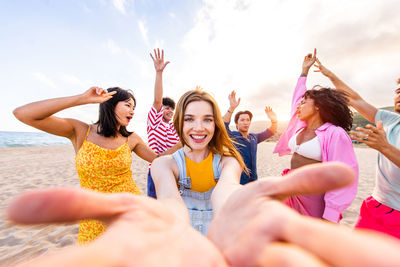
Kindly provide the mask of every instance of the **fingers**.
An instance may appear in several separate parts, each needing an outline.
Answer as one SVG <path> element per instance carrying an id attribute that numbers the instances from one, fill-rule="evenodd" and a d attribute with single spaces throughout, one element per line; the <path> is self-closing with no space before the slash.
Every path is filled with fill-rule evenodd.
<path id="1" fill-rule="evenodd" d="M 316 58 L 317 49 L 315 48 L 314 48 L 313 59 L 317 59 Z"/>
<path id="2" fill-rule="evenodd" d="M 378 121 L 376 124 L 376 128 L 379 130 L 383 130 L 383 122 L 382 121 Z"/>
<path id="3" fill-rule="evenodd" d="M 280 178 L 269 178 L 261 180 L 257 186 L 257 191 L 264 195 L 273 197 L 277 199 L 284 199 L 290 196 L 299 195 L 319 194 L 346 186 L 352 184 L 355 179 L 354 171 L 348 166 L 342 163 L 336 162 L 328 162 L 326 163 L 309 165 L 295 170 L 284 177 Z"/>
<path id="4" fill-rule="evenodd" d="M 14 222 L 26 224 L 43 223 L 70 222 L 83 219 L 100 219 L 115 216 L 125 211 L 131 207 L 136 197 L 130 194 L 106 194 L 75 188 L 59 188 L 57 189 L 50 189 L 37 191 L 26 193 L 16 198 L 11 204 L 8 209 L 8 218 Z"/>

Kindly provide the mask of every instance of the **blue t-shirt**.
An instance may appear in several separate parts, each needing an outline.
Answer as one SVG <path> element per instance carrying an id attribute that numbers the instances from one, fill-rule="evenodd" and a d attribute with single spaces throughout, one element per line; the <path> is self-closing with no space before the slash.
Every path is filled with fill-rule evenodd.
<path id="1" fill-rule="evenodd" d="M 229 123 L 225 122 L 224 124 L 230 138 L 234 140 L 237 144 L 233 143 L 241 155 L 243 159 L 245 164 L 249 171 L 249 175 L 242 171 L 240 182 L 241 184 L 245 184 L 258 179 L 256 164 L 257 160 L 257 144 L 265 140 L 274 134 L 268 129 L 262 132 L 258 133 L 248 133 L 248 140 L 242 136 L 240 132 L 236 131 L 231 131 L 229 128 Z"/>
<path id="2" fill-rule="evenodd" d="M 382 154 L 379 151 L 378 156 L 376 179 L 376 184 L 372 195 L 376 200 L 385 205 L 396 210 L 400 211 L 400 168 L 393 163 Z M 384 110 L 378 110 L 375 117 L 375 122 L 382 121 L 384 130 L 385 130 L 387 139 L 389 143 L 399 149 L 400 149 L 400 115 L 395 113 Z"/>

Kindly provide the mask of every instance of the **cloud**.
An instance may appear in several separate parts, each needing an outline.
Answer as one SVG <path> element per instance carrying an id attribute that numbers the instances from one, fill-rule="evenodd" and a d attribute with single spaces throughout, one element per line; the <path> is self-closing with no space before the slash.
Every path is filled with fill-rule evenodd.
<path id="1" fill-rule="evenodd" d="M 289 112 L 292 89 L 301 70 L 301 65 L 304 55 L 315 47 L 319 48 L 319 55 L 329 67 L 341 74 L 345 81 L 350 83 L 376 105 L 391 104 L 392 90 L 386 90 L 378 97 L 367 97 L 376 92 L 377 88 L 394 88 L 393 77 L 400 58 L 398 51 L 400 40 L 398 33 L 400 26 L 400 18 L 396 12 L 398 5 L 395 1 L 348 1 L 344 0 L 330 1 L 309 0 L 301 1 L 288 0 L 284 1 L 242 0 L 233 1 L 219 0 L 204 0 L 194 19 L 194 25 L 185 35 L 181 44 L 184 60 L 174 79 L 179 80 L 178 87 L 189 88 L 200 83 L 206 90 L 214 91 L 217 99 L 226 99 L 229 92 L 234 89 L 241 95 L 243 105 L 251 105 L 251 109 L 262 110 L 266 103 L 281 111 Z M 327 79 L 311 71 L 308 83 L 310 87 L 314 84 L 331 85 Z"/>
<path id="2" fill-rule="evenodd" d="M 61 80 L 64 82 L 77 87 L 81 89 L 82 90 L 83 88 L 87 88 L 89 87 L 89 83 L 81 80 L 75 76 L 71 74 L 62 73 L 60 76 L 61 76 Z"/>
<path id="3" fill-rule="evenodd" d="M 106 45 L 106 46 L 113 55 L 118 54 L 121 52 L 121 48 L 118 46 L 116 42 L 111 39 L 108 39 Z"/>
<path id="4" fill-rule="evenodd" d="M 125 6 L 126 4 L 126 0 L 112 0 L 112 3 L 115 8 L 120 12 L 125 15 L 126 14 L 126 10 Z"/>
<path id="5" fill-rule="evenodd" d="M 36 73 L 33 73 L 34 78 L 43 84 L 51 88 L 55 89 L 57 87 L 55 83 L 43 73 L 39 72 L 34 72 Z"/>
<path id="6" fill-rule="evenodd" d="M 141 35 L 147 46 L 148 45 L 149 47 L 148 31 L 147 27 L 145 26 L 145 22 L 141 20 L 138 20 L 138 27 Z"/>

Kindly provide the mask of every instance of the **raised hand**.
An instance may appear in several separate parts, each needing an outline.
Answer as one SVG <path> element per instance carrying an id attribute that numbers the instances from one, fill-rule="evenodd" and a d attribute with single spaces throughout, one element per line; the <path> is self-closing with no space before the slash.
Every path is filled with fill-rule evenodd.
<path id="1" fill-rule="evenodd" d="M 322 64 L 317 57 L 316 62 L 316 64 L 314 66 L 318 68 L 317 70 L 314 70 L 314 72 L 320 72 L 325 76 L 329 77 L 332 74 L 330 70 L 329 70 L 324 66 Z"/>
<path id="2" fill-rule="evenodd" d="M 160 53 L 160 49 L 158 48 L 156 49 L 154 49 L 154 57 L 150 52 L 150 55 L 153 61 L 156 72 L 162 72 L 166 66 L 171 62 L 168 61 L 164 62 L 164 52 L 165 51 L 161 50 L 161 55 Z"/>
<path id="3" fill-rule="evenodd" d="M 376 127 L 370 124 L 366 124 L 366 128 L 358 127 L 355 129 L 360 132 L 351 131 L 351 138 L 361 143 L 364 143 L 370 147 L 379 151 L 381 151 L 390 145 L 389 144 L 389 143 L 386 136 L 386 132 L 384 130 L 382 125 L 382 121 L 378 121 L 376 125 Z"/>
<path id="4" fill-rule="evenodd" d="M 91 218 L 103 221 L 108 225 L 104 234 L 91 243 L 85 246 L 75 246 L 67 248 L 55 253 L 40 257 L 27 264 L 27 266 L 226 266 L 223 256 L 209 240 L 191 227 L 187 222 L 180 219 L 162 202 L 142 196 L 136 196 L 128 193 L 114 194 L 104 194 L 76 188 L 61 188 L 32 192 L 23 195 L 14 200 L 8 210 L 8 217 L 15 222 L 26 224 L 39 223 L 72 222 L 77 220 Z"/>
<path id="5" fill-rule="evenodd" d="M 270 122 L 276 122 L 277 120 L 277 116 L 276 114 L 270 106 L 266 106 L 265 111 L 265 112 L 270 120 L 272 121 Z"/>
<path id="6" fill-rule="evenodd" d="M 84 93 L 83 92 L 83 97 L 87 103 L 102 103 L 112 98 L 112 96 L 117 92 L 115 91 L 109 92 L 106 90 L 99 87 L 91 87 L 91 88 Z"/>
<path id="7" fill-rule="evenodd" d="M 240 103 L 241 98 L 236 99 L 236 93 L 237 92 L 233 91 L 229 94 L 228 98 L 230 103 L 230 108 L 232 112 L 235 110 Z"/>
<path id="8" fill-rule="evenodd" d="M 301 216 L 277 201 L 292 195 L 304 195 L 321 193 L 348 185 L 354 181 L 354 174 L 351 168 L 343 164 L 330 162 L 332 163 L 317 164 L 297 169 L 285 177 L 260 179 L 256 182 L 250 183 L 234 191 L 216 215 L 209 229 L 208 236 L 218 247 L 232 266 L 260 266 L 266 258 L 264 253 L 268 252 L 269 247 L 277 242 L 285 242 L 284 236 L 287 225 Z M 297 266 L 304 265 L 298 262 Z"/>
<path id="9" fill-rule="evenodd" d="M 302 72 L 307 75 L 308 72 L 311 66 L 315 63 L 316 59 L 316 55 L 317 51 L 318 50 L 314 49 L 314 53 L 312 55 L 311 53 L 305 56 L 303 61 L 302 68 Z"/>

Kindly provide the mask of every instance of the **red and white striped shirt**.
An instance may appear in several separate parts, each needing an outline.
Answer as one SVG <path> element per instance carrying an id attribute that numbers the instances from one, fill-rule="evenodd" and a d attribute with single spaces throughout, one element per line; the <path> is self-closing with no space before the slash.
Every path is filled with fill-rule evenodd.
<path id="1" fill-rule="evenodd" d="M 172 122 L 167 123 L 163 121 L 163 117 L 164 107 L 161 107 L 160 111 L 157 111 L 153 105 L 148 114 L 147 125 L 148 145 L 155 153 L 159 154 L 169 149 L 179 142 L 179 138 L 175 130 Z"/>

